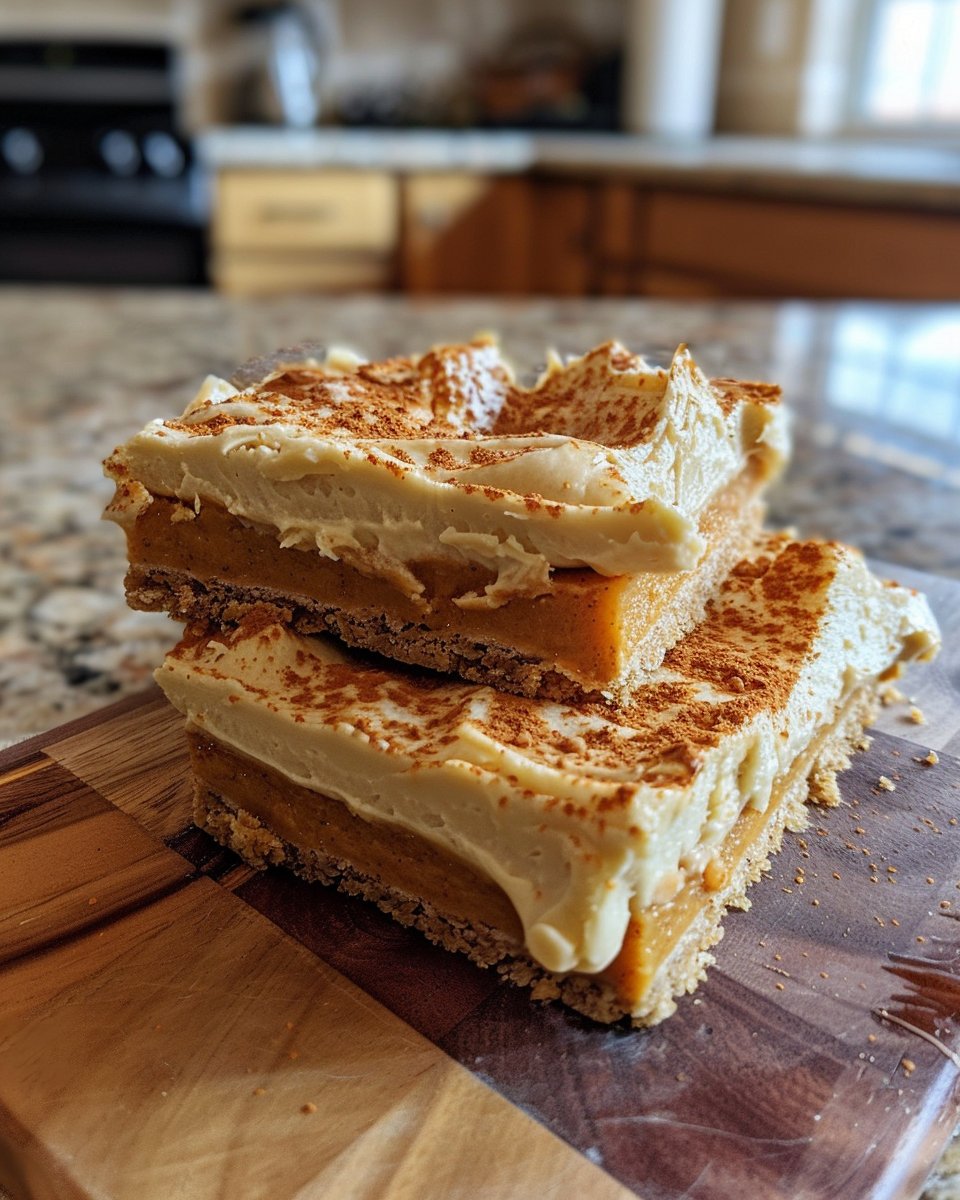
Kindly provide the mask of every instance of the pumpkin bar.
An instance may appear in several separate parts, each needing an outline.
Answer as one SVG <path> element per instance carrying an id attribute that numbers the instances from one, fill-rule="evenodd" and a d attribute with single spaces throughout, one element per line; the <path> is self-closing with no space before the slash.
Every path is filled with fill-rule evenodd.
<path id="1" fill-rule="evenodd" d="M 746 892 L 780 844 L 783 828 L 803 826 L 806 799 L 837 802 L 835 775 L 861 740 L 878 681 L 895 673 L 902 661 L 931 658 L 938 646 L 937 627 L 922 596 L 872 577 L 859 554 L 839 545 L 767 534 L 723 581 L 702 622 L 675 645 L 622 706 L 531 699 L 382 663 L 346 651 L 330 639 L 301 636 L 275 621 L 271 609 L 250 610 L 232 630 L 193 627 L 156 673 L 162 689 L 187 718 L 196 786 L 196 821 L 254 865 L 285 864 L 304 876 L 361 894 L 435 941 L 534 989 L 536 998 L 559 998 L 599 1021 L 659 1022 L 703 976 L 726 907 L 746 905 Z"/>
<path id="2" fill-rule="evenodd" d="M 271 604 L 278 619 L 303 632 L 330 631 L 351 645 L 532 696 L 624 695 L 702 615 L 709 594 L 752 543 L 762 519 L 761 491 L 786 460 L 789 438 L 777 387 L 705 378 L 683 346 L 667 369 L 656 369 L 614 342 L 565 363 L 554 358 L 533 387 L 520 386 L 492 339 L 438 348 L 420 356 L 368 364 L 340 353 L 320 363 L 285 366 L 243 391 L 211 379 L 179 419 L 154 422 L 115 451 L 105 464 L 118 489 L 107 514 L 126 527 L 129 553 L 128 598 L 133 607 L 168 610 L 185 620 L 235 621 L 252 606 Z"/>

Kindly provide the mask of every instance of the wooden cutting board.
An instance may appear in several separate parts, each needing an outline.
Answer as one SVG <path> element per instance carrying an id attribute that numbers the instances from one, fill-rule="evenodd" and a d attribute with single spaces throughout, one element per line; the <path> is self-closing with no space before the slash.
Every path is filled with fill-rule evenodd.
<path id="1" fill-rule="evenodd" d="M 709 980 L 667 1023 L 644 1033 L 599 1027 L 557 1006 L 541 1007 L 468 962 L 438 950 L 361 902 L 273 871 L 259 876 L 192 827 L 180 721 L 155 690 L 5 752 L 0 767 L 0 1185 L 29 1200 L 214 1198 L 642 1197 L 885 1197 L 915 1195 L 957 1121 L 960 1038 L 960 584 L 909 576 L 929 593 L 948 637 L 948 650 L 932 668 L 915 670 L 906 683 L 928 722 L 914 725 L 904 705 L 884 710 L 874 744 L 842 779 L 843 806 L 814 814 L 804 837 L 791 836 L 747 914 L 732 913 Z M 880 774 L 896 781 L 894 793 L 876 789 Z M 933 748 L 940 762 L 918 762 Z"/>

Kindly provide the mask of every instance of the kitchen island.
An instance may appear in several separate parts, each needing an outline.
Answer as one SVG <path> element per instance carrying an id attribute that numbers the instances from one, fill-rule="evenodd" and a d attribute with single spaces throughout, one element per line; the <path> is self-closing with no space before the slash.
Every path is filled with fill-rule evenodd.
<path id="1" fill-rule="evenodd" d="M 142 690 L 176 634 L 166 617 L 127 611 L 123 601 L 124 554 L 121 534 L 98 517 L 111 492 L 98 465 L 111 448 L 151 418 L 182 409 L 207 372 L 229 375 L 243 360 L 308 338 L 352 347 L 372 356 L 389 355 L 496 328 L 508 354 L 526 375 L 539 369 L 547 344 L 572 354 L 612 336 L 662 362 L 685 340 L 708 373 L 779 381 L 795 411 L 795 462 L 772 496 L 770 521 L 855 543 L 910 582 L 912 569 L 960 579 L 960 370 L 960 310 L 940 306 L 856 304 L 658 302 L 654 300 L 413 302 L 375 297 L 238 301 L 199 292 L 44 291 L 15 288 L 0 292 L 2 441 L 0 445 L 0 648 L 0 744 L 18 740 Z M 930 1185 L 930 1198 L 960 1195 L 949 1178 Z"/>

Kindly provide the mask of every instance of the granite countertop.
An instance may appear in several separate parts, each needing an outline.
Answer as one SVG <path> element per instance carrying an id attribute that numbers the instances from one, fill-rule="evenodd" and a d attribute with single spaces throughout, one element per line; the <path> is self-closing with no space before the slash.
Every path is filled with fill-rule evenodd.
<path id="1" fill-rule="evenodd" d="M 119 529 L 98 519 L 110 492 L 99 463 L 113 446 L 151 418 L 181 410 L 207 372 L 229 375 L 244 359 L 309 338 L 353 346 L 371 355 L 391 354 L 488 329 L 500 329 L 507 352 L 526 371 L 542 363 L 546 344 L 573 353 L 614 335 L 662 362 L 683 339 L 709 373 L 782 381 L 795 410 L 795 464 L 771 496 L 771 521 L 857 543 L 874 559 L 960 578 L 960 308 L 920 305 L 669 302 L 634 300 L 416 302 L 400 298 L 290 298 L 238 301 L 203 292 L 77 291 L 10 288 L 0 291 L 0 430 L 0 745 L 63 722 L 144 687 L 177 632 L 165 616 L 130 612 L 123 602 L 124 546 Z M 949 1170 L 945 1181 L 930 1183 L 928 1200 L 960 1197 Z"/>
<path id="2" fill-rule="evenodd" d="M 100 470 L 101 458 L 148 419 L 180 410 L 208 371 L 228 375 L 246 358 L 310 337 L 350 344 L 378 356 L 494 328 L 501 330 L 508 354 L 529 370 L 542 362 L 546 344 L 574 353 L 613 335 L 664 360 L 685 339 L 710 373 L 783 381 L 797 414 L 795 464 L 771 497 L 771 519 L 853 542 L 877 559 L 960 578 L 957 490 L 960 486 L 960 379 L 954 351 L 960 343 L 960 310 L 936 306 L 694 303 L 646 301 L 490 301 L 423 303 L 394 298 L 233 300 L 203 292 L 61 291 L 12 288 L 0 292 L 3 439 L 0 448 L 0 560 L 6 563 L 0 598 L 0 744 L 50 727 L 144 686 L 175 633 L 165 616 L 130 612 L 123 601 L 124 540 L 116 527 L 98 519 L 111 491 Z"/>
<path id="3" fill-rule="evenodd" d="M 262 125 L 213 128 L 198 137 L 200 158 L 211 168 L 299 168 L 350 167 L 410 173 L 426 171 L 471 171 L 485 173 L 547 172 L 553 174 L 627 176 L 669 186 L 879 204 L 903 204 L 956 211 L 960 208 L 960 146 L 948 145 L 722 135 L 703 140 L 667 140 L 616 133 L 533 133 L 514 131 L 331 129 L 296 130 Z"/>

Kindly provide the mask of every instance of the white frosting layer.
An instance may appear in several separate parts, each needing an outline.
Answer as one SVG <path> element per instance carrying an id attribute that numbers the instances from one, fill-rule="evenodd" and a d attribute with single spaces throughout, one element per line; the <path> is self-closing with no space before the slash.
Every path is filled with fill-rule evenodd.
<path id="1" fill-rule="evenodd" d="M 771 389 L 735 393 L 710 385 L 682 346 L 668 371 L 657 370 L 613 343 L 563 365 L 554 361 L 533 389 L 519 388 L 493 343 L 485 341 L 433 351 L 422 358 L 366 366 L 338 358 L 334 364 L 284 372 L 243 393 L 211 377 L 179 421 L 154 422 L 115 452 L 106 469 L 120 481 L 138 480 L 150 493 L 213 502 L 237 515 L 276 529 L 281 545 L 306 548 L 391 579 L 415 597 L 422 589 L 408 567 L 424 558 L 480 563 L 497 574 L 485 591 L 461 598 L 465 606 L 496 606 L 515 594 L 536 595 L 547 589 L 550 568 L 586 566 L 606 575 L 691 570 L 705 550 L 697 525 L 703 509 L 753 458 L 766 478 L 778 472 L 789 450 L 786 418 Z"/>
<path id="2" fill-rule="evenodd" d="M 873 579 L 859 556 L 838 546 L 770 539 L 762 570 L 734 573 L 707 619 L 641 684 L 629 709 L 569 706 L 499 694 L 490 688 L 393 674 L 349 658 L 324 640 L 299 638 L 277 625 L 246 627 L 177 649 L 156 674 L 171 701 L 200 728 L 305 787 L 338 798 L 363 817 L 402 826 L 458 855 L 500 885 L 518 911 L 529 952 L 549 970 L 595 972 L 610 964 L 620 948 L 631 912 L 670 899 L 689 877 L 699 876 L 747 804 L 764 810 L 778 781 L 855 688 L 901 659 L 931 657 L 938 644 L 937 628 L 923 597 Z"/>

